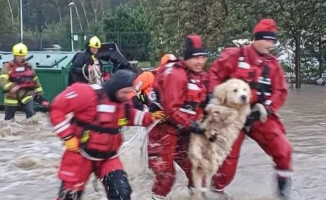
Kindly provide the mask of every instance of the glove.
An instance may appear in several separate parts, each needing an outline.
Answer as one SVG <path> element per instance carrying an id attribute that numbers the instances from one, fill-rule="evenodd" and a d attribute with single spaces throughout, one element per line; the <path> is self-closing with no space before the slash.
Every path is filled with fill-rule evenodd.
<path id="1" fill-rule="evenodd" d="M 42 95 L 37 95 L 39 94 L 35 93 L 31 96 L 33 96 L 33 101 L 40 104 L 45 107 L 48 108 L 50 106 L 50 102 L 45 99 Z"/>
<path id="2" fill-rule="evenodd" d="M 263 123 L 264 123 L 268 120 L 267 119 L 269 113 L 265 106 L 259 103 L 258 103 L 254 105 L 251 111 L 251 112 L 247 118 L 245 125 L 246 126 L 251 126 L 255 121 L 259 120 Z"/>
<path id="3" fill-rule="evenodd" d="M 164 120 L 165 119 L 165 115 L 163 111 L 156 111 L 152 113 L 152 119 L 153 121 L 158 120 Z"/>
<path id="4" fill-rule="evenodd" d="M 204 134 L 205 130 L 205 129 L 200 128 L 200 124 L 197 122 L 192 122 L 188 130 L 188 131 L 193 133 L 196 134 L 200 134 L 198 135 Z"/>
<path id="5" fill-rule="evenodd" d="M 69 151 L 78 152 L 79 150 L 79 142 L 78 138 L 74 137 L 73 137 L 69 139 L 64 142 L 64 144 L 67 150 Z"/>
<path id="6" fill-rule="evenodd" d="M 142 110 L 143 112 L 144 108 L 144 105 L 141 100 L 136 96 L 138 95 L 136 95 L 132 97 L 132 101 L 134 108 L 139 109 L 137 110 Z"/>

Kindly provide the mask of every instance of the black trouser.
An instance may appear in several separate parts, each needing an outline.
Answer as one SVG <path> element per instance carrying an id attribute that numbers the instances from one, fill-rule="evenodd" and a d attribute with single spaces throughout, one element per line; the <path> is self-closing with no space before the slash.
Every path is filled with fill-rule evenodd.
<path id="1" fill-rule="evenodd" d="M 131 196 L 132 190 L 129 184 L 126 173 L 122 170 L 117 170 L 111 172 L 104 176 L 104 177 L 102 181 L 103 185 L 104 185 L 108 200 L 130 200 Z M 58 200 L 81 200 L 82 198 L 83 191 L 73 191 L 64 189 L 62 184 L 60 189 L 59 196 Z"/>
<path id="2" fill-rule="evenodd" d="M 34 109 L 34 105 L 33 101 L 30 101 L 25 104 L 22 104 L 24 111 L 26 115 L 26 118 L 28 118 L 32 117 L 35 113 Z M 5 120 L 9 120 L 13 119 L 17 110 L 17 108 L 20 106 L 5 106 Z"/>

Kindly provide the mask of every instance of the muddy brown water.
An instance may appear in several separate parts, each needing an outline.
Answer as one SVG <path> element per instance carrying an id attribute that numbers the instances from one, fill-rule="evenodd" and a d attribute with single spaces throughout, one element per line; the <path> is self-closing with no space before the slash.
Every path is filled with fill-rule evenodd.
<path id="1" fill-rule="evenodd" d="M 62 143 L 52 134 L 48 119 L 47 114 L 38 114 L 34 121 L 26 121 L 23 114 L 18 114 L 17 122 L 9 124 L 0 119 L 0 200 L 36 200 L 55 199 L 57 194 L 60 183 L 56 175 L 63 148 Z M 292 200 L 326 200 L 326 93 L 326 87 L 312 86 L 303 86 L 302 90 L 289 90 L 289 100 L 279 113 L 286 127 L 288 136 L 293 145 L 294 150 L 293 163 L 294 168 L 293 179 Z M 252 140 L 247 138 L 242 148 L 237 176 L 225 191 L 236 200 L 276 200 L 274 193 L 276 187 L 274 178 L 275 174 L 272 161 Z M 146 156 L 141 152 L 142 137 L 142 133 L 120 151 L 133 189 L 132 199 L 141 200 L 150 200 L 150 192 L 153 181 L 153 176 L 150 170 L 146 169 Z M 174 200 L 189 199 L 184 173 L 177 166 L 177 180 L 168 199 Z M 93 182 L 89 181 L 83 200 L 106 200 L 102 187 L 98 193 L 94 191 Z M 139 128 L 129 128 L 124 132 L 126 140 L 139 131 Z M 223 200 L 222 196 L 209 193 L 208 200 Z M 0 112 L 0 118 L 3 119 L 3 112 Z"/>

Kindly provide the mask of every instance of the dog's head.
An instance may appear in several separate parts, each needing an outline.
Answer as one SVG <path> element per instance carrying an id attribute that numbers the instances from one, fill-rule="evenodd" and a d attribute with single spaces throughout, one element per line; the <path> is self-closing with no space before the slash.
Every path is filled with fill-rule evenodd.
<path id="1" fill-rule="evenodd" d="M 245 105 L 249 105 L 250 100 L 251 96 L 251 92 L 250 88 L 248 84 L 242 80 L 238 79 L 231 79 L 215 87 L 213 94 L 213 98 L 217 98 L 222 106 L 223 105 L 233 108 L 239 108 Z"/>

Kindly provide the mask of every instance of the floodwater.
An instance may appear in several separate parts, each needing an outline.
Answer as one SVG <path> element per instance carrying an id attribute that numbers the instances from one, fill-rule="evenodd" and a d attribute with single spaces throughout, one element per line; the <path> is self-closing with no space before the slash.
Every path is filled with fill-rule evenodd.
<path id="1" fill-rule="evenodd" d="M 60 158 L 64 149 L 61 141 L 52 133 L 48 120 L 47 114 L 40 113 L 30 120 L 24 120 L 24 114 L 18 114 L 16 122 L 10 123 L 0 120 L 0 200 L 55 200 L 60 183 L 56 176 Z M 326 200 L 326 121 L 325 117 L 326 109 L 326 87 L 314 86 L 303 86 L 301 90 L 290 90 L 289 100 L 279 113 L 286 127 L 288 136 L 294 148 L 293 164 L 294 168 L 293 179 L 292 200 Z M 227 194 L 235 200 L 278 200 L 274 195 L 275 189 L 275 174 L 272 161 L 251 139 L 247 139 L 243 145 L 237 174 L 234 180 L 226 190 Z M 133 189 L 132 200 L 150 200 L 150 193 L 153 182 L 153 175 L 146 165 L 146 151 L 142 147 L 145 135 L 142 131 L 136 138 L 124 145 L 120 152 Z M 184 173 L 177 167 L 177 180 L 168 198 L 172 200 L 190 199 L 186 186 L 186 179 Z M 98 180 L 99 192 L 94 191 L 94 177 L 88 184 L 83 200 L 106 200 L 101 184 Z M 128 128 L 124 131 L 126 141 L 141 130 L 141 128 Z M 222 200 L 224 197 L 209 193 L 208 200 Z M 0 112 L 0 118 L 3 119 L 3 112 Z"/>

